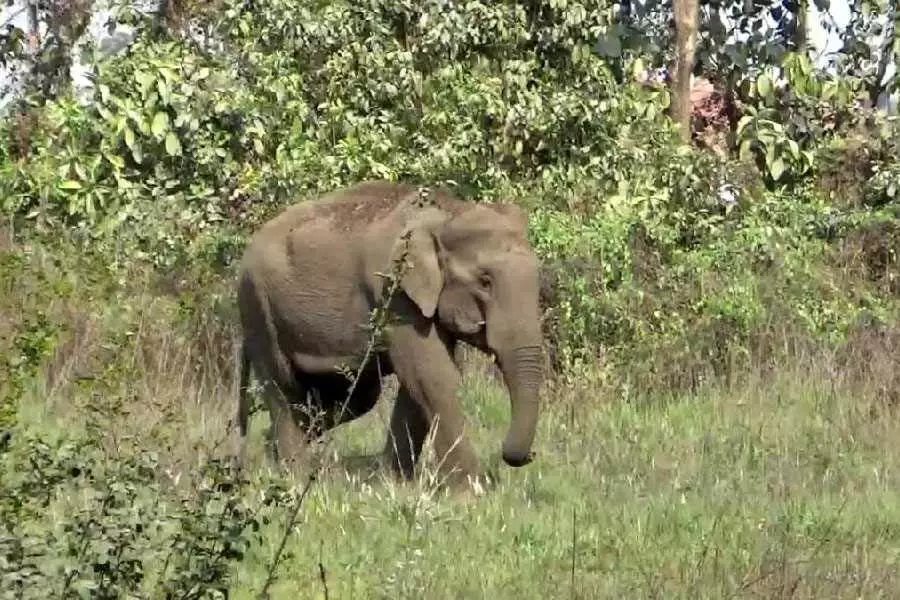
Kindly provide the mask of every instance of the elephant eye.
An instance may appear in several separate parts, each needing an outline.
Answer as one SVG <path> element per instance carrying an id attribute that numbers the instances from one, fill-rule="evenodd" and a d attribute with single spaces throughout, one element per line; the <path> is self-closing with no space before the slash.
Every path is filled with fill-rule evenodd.
<path id="1" fill-rule="evenodd" d="M 483 290 L 488 291 L 491 289 L 492 284 L 492 280 L 489 274 L 484 273 L 479 276 L 478 280 L 480 285 Z"/>

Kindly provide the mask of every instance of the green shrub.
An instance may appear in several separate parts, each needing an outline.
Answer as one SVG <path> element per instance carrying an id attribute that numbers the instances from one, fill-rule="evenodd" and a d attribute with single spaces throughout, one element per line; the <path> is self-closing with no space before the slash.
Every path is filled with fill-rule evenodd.
<path id="1" fill-rule="evenodd" d="M 215 450 L 225 427 L 214 416 L 231 412 L 235 379 L 233 269 L 250 232 L 287 204 L 367 178 L 449 184 L 470 201 L 514 201 L 529 210 L 531 240 L 541 258 L 544 328 L 555 374 L 580 395 L 585 377 L 597 377 L 634 397 L 663 388 L 668 395 L 753 369 L 776 368 L 803 343 L 841 349 L 851 379 L 894 367 L 871 356 L 889 352 L 898 315 L 897 126 L 851 109 L 858 81 L 812 74 L 809 62 L 787 55 L 788 87 L 776 90 L 768 71 L 751 82 L 733 143 L 740 156 L 723 158 L 678 144 L 666 90 L 630 81 L 643 64 L 640 56 L 606 47 L 603 56 L 592 50 L 599 37 L 614 29 L 616 5 L 608 2 L 491 3 L 384 0 L 321 3 L 275 0 L 260 11 L 254 3 L 225 0 L 196 16 L 215 42 L 197 42 L 168 34 L 134 14 L 138 37 L 128 52 L 95 62 L 97 86 L 84 102 L 66 94 L 0 122 L 0 204 L 5 218 L 0 263 L 0 588 L 23 597 L 224 597 L 235 587 L 235 568 L 258 539 L 256 530 L 299 501 L 279 476 L 251 483 Z M 656 461 L 612 424 L 613 440 L 645 463 Z M 32 413 L 46 409 L 66 433 L 43 431 Z M 896 394 L 896 376 L 877 372 L 888 394 Z M 206 426 L 216 430 L 213 447 L 196 442 Z M 545 494 L 532 482 L 524 493 L 530 503 Z M 416 507 L 401 509 L 412 536 Z M 354 527 L 369 526 L 371 514 L 359 514 Z M 583 425 L 565 424 L 566 440 Z"/>
<path id="2" fill-rule="evenodd" d="M 806 298 L 821 291 L 827 268 L 821 244 L 834 242 L 850 231 L 857 207 L 880 205 L 894 197 L 894 132 L 886 123 L 863 143 L 866 167 L 840 147 L 849 132 L 866 124 L 850 107 L 859 82 L 818 75 L 801 57 L 789 53 L 783 61 L 788 87 L 776 88 L 766 70 L 741 95 L 749 101 L 734 144 L 760 168 L 679 146 L 667 115 L 668 91 L 630 81 L 642 62 L 630 53 L 614 58 L 590 50 L 615 19 L 612 3 L 551 3 L 538 10 L 520 3 L 469 3 L 447 10 L 443 3 L 394 1 L 320 3 L 280 0 L 263 12 L 230 0 L 198 16 L 219 41 L 215 52 L 201 43 L 163 35 L 138 19 L 138 38 L 129 52 L 97 62 L 97 86 L 85 104 L 64 96 L 4 125 L 9 144 L 0 167 L 1 204 L 20 227 L 54 236 L 64 229 L 89 255 L 110 257 L 108 269 L 126 273 L 131 262 L 149 263 L 160 272 L 210 280 L 228 276 L 250 230 L 291 202 L 366 178 L 448 183 L 469 199 L 514 201 L 530 209 L 533 242 L 546 265 L 547 330 L 558 368 L 605 354 L 623 369 L 635 349 L 652 358 L 660 344 L 684 340 L 694 363 L 719 362 L 726 346 L 746 349 L 755 330 L 777 318 L 819 333 L 850 320 L 867 300 L 844 291 L 842 300 Z M 828 183 L 829 176 L 860 175 L 849 192 L 843 183 Z"/>

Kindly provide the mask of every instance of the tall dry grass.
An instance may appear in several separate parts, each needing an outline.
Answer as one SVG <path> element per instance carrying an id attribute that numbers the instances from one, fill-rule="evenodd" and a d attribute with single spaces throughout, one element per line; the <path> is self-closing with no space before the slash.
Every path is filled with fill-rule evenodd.
<path id="1" fill-rule="evenodd" d="M 371 414 L 337 430 L 325 467 L 293 524 L 284 526 L 292 495 L 271 496 L 273 488 L 297 484 L 271 471 L 263 453 L 264 411 L 254 416 L 247 473 L 252 483 L 241 493 L 262 517 L 258 541 L 231 568 L 228 586 L 235 598 L 254 597 L 272 574 L 272 557 L 283 542 L 286 553 L 271 587 L 272 597 L 322 595 L 327 588 L 331 597 L 742 597 L 817 598 L 896 597 L 900 557 L 900 427 L 895 412 L 898 378 L 897 329 L 863 323 L 840 348 L 823 347 L 774 322 L 751 356 L 722 371 L 708 370 L 689 387 L 671 384 L 679 366 L 672 355 L 661 354 L 654 368 L 612 373 L 601 364 L 546 383 L 534 465 L 513 471 L 501 465 L 498 448 L 509 417 L 508 401 L 492 363 L 469 348 L 460 349 L 466 379 L 460 395 L 477 449 L 500 479 L 486 495 L 465 501 L 444 495 L 434 481 L 435 457 L 426 455 L 419 480 L 402 485 L 371 459 L 382 447 L 395 383 Z M 65 274 L 35 259 L 2 299 L 6 326 L 15 330 L 39 309 L 61 328 L 56 344 L 21 397 L 20 425 L 51 436 L 82 431 L 101 413 L 105 428 L 96 432 L 110 461 L 149 449 L 159 455 L 160 503 L 174 487 L 190 493 L 202 459 L 233 453 L 228 425 L 235 408 L 236 327 L 228 303 L 228 281 L 196 293 L 165 294 L 136 277 L 113 297 L 98 296 L 89 284 L 56 285 Z M 62 508 L 47 512 L 49 527 L 66 517 Z"/>

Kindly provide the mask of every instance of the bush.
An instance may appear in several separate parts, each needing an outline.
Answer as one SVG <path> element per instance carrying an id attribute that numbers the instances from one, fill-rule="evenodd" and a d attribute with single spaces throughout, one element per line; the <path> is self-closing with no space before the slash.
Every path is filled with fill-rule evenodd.
<path id="1" fill-rule="evenodd" d="M 251 2 L 224 0 L 194 16 L 209 35 L 200 41 L 167 32 L 126 9 L 117 16 L 137 23 L 137 38 L 127 53 L 95 62 L 96 86 L 84 101 L 69 93 L 19 112 L 0 124 L 0 203 L 9 226 L 0 243 L 0 587 L 21 595 L 223 597 L 234 587 L 234 568 L 253 544 L 261 524 L 299 503 L 280 477 L 251 482 L 218 452 L 233 401 L 236 316 L 232 272 L 250 231 L 291 202 L 369 178 L 447 184 L 470 201 L 512 201 L 529 210 L 531 241 L 541 259 L 543 325 L 556 382 L 572 386 L 554 400 L 581 399 L 587 377 L 630 398 L 699 388 L 712 380 L 774 370 L 809 347 L 834 353 L 826 368 L 847 370 L 844 382 L 876 381 L 866 392 L 896 395 L 892 355 L 898 313 L 896 196 L 899 176 L 896 126 L 852 109 L 857 81 L 811 74 L 809 62 L 788 54 L 786 86 L 776 88 L 768 71 L 742 91 L 741 124 L 731 141 L 733 158 L 680 145 L 667 115 L 668 91 L 632 82 L 643 61 L 631 51 L 595 53 L 594 42 L 615 29 L 616 5 L 606 2 L 501 3 L 388 0 L 319 3 L 274 0 L 261 11 Z M 629 495 L 651 481 L 649 446 L 632 443 L 615 422 L 608 432 L 621 448 L 631 448 L 650 477 L 627 475 Z M 378 491 L 372 502 L 408 523 L 407 550 L 418 506 L 385 504 Z M 555 498 L 551 479 L 523 487 L 528 503 Z M 560 425 L 568 443 L 583 422 Z M 683 455 L 698 466 L 708 459 L 692 451 Z M 63 422 L 46 432 L 43 419 Z M 685 415 L 684 432 L 698 430 Z"/>
<path id="2" fill-rule="evenodd" d="M 825 301 L 792 296 L 820 288 L 826 258 L 820 242 L 846 236 L 861 209 L 882 204 L 893 195 L 893 129 L 885 123 L 856 150 L 840 150 L 848 131 L 866 124 L 850 108 L 858 82 L 815 75 L 797 54 L 784 57 L 788 86 L 775 88 L 767 71 L 741 93 L 748 103 L 735 142 L 759 167 L 679 146 L 666 113 L 668 92 L 620 76 L 641 69 L 640 57 L 623 56 L 617 62 L 593 52 L 589 44 L 614 22 L 613 4 L 597 3 L 549 6 L 537 11 L 519 3 L 471 3 L 446 11 L 442 3 L 387 2 L 311 4 L 281 0 L 262 12 L 238 2 L 223 2 L 216 11 L 197 13 L 212 37 L 204 42 L 162 35 L 138 18 L 138 38 L 128 53 L 97 62 L 97 87 L 83 104 L 66 95 L 4 125 L 10 143 L 0 169 L 4 209 L 16 216 L 17 227 L 55 235 L 65 227 L 89 255 L 116 257 L 109 268 L 125 272 L 130 261 L 149 263 L 169 277 L 227 278 L 249 232 L 286 204 L 370 177 L 449 184 L 472 200 L 512 200 L 530 209 L 533 241 L 546 267 L 547 330 L 558 371 L 603 354 L 619 369 L 680 339 L 690 364 L 721 364 L 732 345 L 746 353 L 755 328 L 774 319 L 803 323 L 811 335 L 852 319 L 863 302 L 856 294 Z M 854 172 L 866 177 L 848 184 L 828 179 Z M 760 290 L 768 288 L 781 309 L 764 305 Z"/>
<path id="3" fill-rule="evenodd" d="M 900 127 L 895 120 L 887 120 L 872 114 L 869 119 L 850 131 L 846 137 L 835 138 L 822 148 L 818 155 L 816 177 L 818 186 L 829 200 L 837 206 L 852 208 L 868 207 L 877 208 L 896 201 L 900 184 L 900 167 L 896 158 L 900 149 Z"/>

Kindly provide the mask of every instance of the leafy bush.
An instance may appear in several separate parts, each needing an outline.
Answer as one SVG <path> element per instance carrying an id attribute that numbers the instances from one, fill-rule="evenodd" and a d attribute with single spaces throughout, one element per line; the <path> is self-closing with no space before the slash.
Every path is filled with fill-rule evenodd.
<path id="1" fill-rule="evenodd" d="M 25 598 L 39 598 L 55 592 L 67 597 L 88 595 L 100 598 L 147 595 L 151 590 L 173 597 L 201 598 L 227 595 L 231 562 L 241 560 L 257 526 L 258 507 L 248 505 L 240 491 L 245 484 L 228 465 L 211 460 L 191 475 L 194 485 L 176 487 L 160 479 L 158 460 L 150 452 L 104 456 L 93 442 L 82 439 L 48 441 L 24 432 L 16 436 L 0 456 L 4 483 L 0 511 L 0 581 L 7 592 Z M 57 513 L 62 517 L 48 528 L 46 513 Z"/>
<path id="2" fill-rule="evenodd" d="M 560 370 L 603 353 L 621 368 L 640 346 L 649 358 L 664 344 L 711 329 L 708 339 L 689 342 L 699 365 L 731 345 L 745 349 L 758 325 L 774 318 L 758 290 L 774 286 L 785 310 L 778 318 L 803 322 L 811 333 L 828 328 L 837 316 L 791 295 L 816 288 L 817 269 L 781 275 L 772 266 L 825 258 L 818 240 L 838 238 L 835 228 L 853 211 L 809 188 L 811 172 L 822 181 L 831 151 L 859 121 L 852 107 L 860 82 L 819 75 L 801 55 L 789 52 L 780 59 L 786 83 L 776 87 L 774 71 L 762 68 L 741 96 L 745 101 L 734 143 L 746 160 L 753 157 L 762 176 L 749 172 L 743 164 L 679 146 L 667 115 L 668 91 L 631 80 L 644 64 L 639 56 L 594 48 L 593 43 L 614 30 L 615 6 L 604 2 L 541 5 L 468 3 L 448 10 L 443 3 L 378 0 L 321 4 L 280 0 L 262 12 L 243 2 L 222 2 L 215 11 L 197 13 L 209 35 L 203 40 L 162 35 L 135 13 L 119 12 L 138 25 L 138 36 L 128 53 L 96 62 L 96 88 L 83 104 L 66 95 L 5 126 L 11 145 L 0 168 L 4 210 L 48 233 L 67 227 L 89 253 L 130 261 L 146 261 L 169 273 L 203 272 L 202 278 L 226 275 L 252 228 L 290 202 L 363 179 L 381 178 L 450 183 L 464 196 L 479 200 L 511 200 L 530 208 L 533 242 L 547 265 L 548 330 Z M 894 193 L 891 133 L 880 132 L 863 195 L 876 205 Z M 854 301 L 834 309 L 855 314 Z"/>
<path id="3" fill-rule="evenodd" d="M 0 205 L 9 222 L 0 251 L 0 587 L 25 598 L 47 595 L 222 597 L 234 586 L 234 567 L 253 545 L 258 527 L 298 501 L 279 477 L 252 482 L 194 437 L 211 420 L 217 436 L 225 426 L 208 417 L 235 384 L 233 266 L 250 231 L 290 202 L 368 178 L 447 183 L 471 201 L 512 201 L 529 209 L 531 240 L 542 260 L 544 327 L 554 369 L 565 384 L 595 376 L 632 394 L 660 388 L 673 393 L 753 368 L 769 369 L 806 342 L 864 356 L 868 339 L 882 336 L 891 348 L 890 326 L 898 320 L 897 129 L 854 106 L 862 83 L 853 78 L 822 75 L 798 54 L 778 55 L 784 83 L 765 64 L 744 74 L 730 158 L 680 145 L 667 115 L 668 90 L 636 82 L 647 57 L 625 38 L 613 2 L 447 2 L 396 0 L 317 3 L 273 0 L 261 11 L 252 1 L 224 0 L 193 14 L 200 38 L 163 30 L 149 17 L 123 7 L 115 18 L 137 25 L 137 37 L 127 53 L 93 62 L 97 84 L 84 100 L 67 91 L 18 111 L 0 124 Z M 80 425 L 65 435 L 52 435 L 33 425 L 26 397 Z M 885 359 L 877 376 L 894 392 L 893 363 Z"/>

